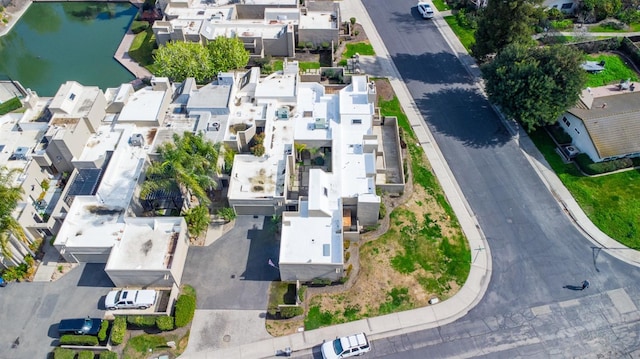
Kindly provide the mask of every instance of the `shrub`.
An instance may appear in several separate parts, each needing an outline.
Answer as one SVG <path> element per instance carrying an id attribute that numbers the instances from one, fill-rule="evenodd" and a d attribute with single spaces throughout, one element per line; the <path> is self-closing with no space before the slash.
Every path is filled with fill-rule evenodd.
<path id="1" fill-rule="evenodd" d="M 139 315 L 135 316 L 127 316 L 125 321 L 129 324 L 139 327 L 154 327 L 156 324 L 156 317 L 154 316 L 150 316 Z"/>
<path id="2" fill-rule="evenodd" d="M 105 320 L 103 320 L 98 334 L 98 338 L 100 342 L 104 342 L 107 338 L 107 334 L 110 322 L 111 321 Z"/>
<path id="3" fill-rule="evenodd" d="M 196 300 L 195 296 L 181 294 L 178 299 L 175 306 L 175 327 L 183 327 L 187 325 L 193 318 L 196 307 Z"/>
<path id="4" fill-rule="evenodd" d="M 327 49 L 330 47 L 330 43 L 325 41 L 321 43 L 322 48 Z"/>
<path id="5" fill-rule="evenodd" d="M 548 19 L 551 20 L 561 20 L 564 18 L 564 14 L 559 9 L 555 8 L 551 8 L 545 11 Z"/>
<path id="6" fill-rule="evenodd" d="M 94 359 L 95 355 L 94 352 L 86 350 L 82 351 L 81 350 L 78 354 L 77 359 Z"/>
<path id="7" fill-rule="evenodd" d="M 560 144 L 564 144 L 571 143 L 572 139 L 570 135 L 568 135 L 564 129 L 558 125 L 554 126 L 547 127 L 552 136 L 556 141 L 556 142 Z"/>
<path id="8" fill-rule="evenodd" d="M 3 115 L 10 112 L 20 108 L 22 107 L 22 104 L 18 97 L 15 97 L 11 99 L 4 102 L 0 104 L 0 115 Z"/>
<path id="9" fill-rule="evenodd" d="M 222 208 L 217 211 L 217 215 L 224 219 L 225 221 L 229 222 L 236 218 L 236 214 L 232 207 L 226 207 Z"/>
<path id="10" fill-rule="evenodd" d="M 108 351 L 104 351 L 99 354 L 99 359 L 118 359 L 118 354 L 115 352 Z"/>
<path id="11" fill-rule="evenodd" d="M 306 42 L 305 46 L 307 47 L 305 48 L 312 49 L 315 47 L 313 42 L 309 41 L 310 42 Z"/>
<path id="12" fill-rule="evenodd" d="M 294 317 L 300 315 L 302 315 L 304 312 L 303 308 L 299 306 L 285 306 L 280 308 L 280 314 L 283 319 L 293 318 Z"/>
<path id="13" fill-rule="evenodd" d="M 298 298 L 300 302 L 303 302 L 304 300 L 307 287 L 305 286 L 301 286 L 298 292 Z"/>
<path id="14" fill-rule="evenodd" d="M 351 17 L 350 20 L 351 25 L 355 25 L 356 21 L 356 18 L 355 17 Z"/>
<path id="15" fill-rule="evenodd" d="M 55 348 L 53 354 L 54 352 L 53 358 L 56 359 L 74 359 L 75 357 L 75 353 L 73 350 L 65 348 Z"/>
<path id="16" fill-rule="evenodd" d="M 305 43 L 304 41 L 301 41 L 297 43 L 297 48 L 304 49 L 306 44 Z"/>
<path id="17" fill-rule="evenodd" d="M 60 345 L 77 345 L 94 346 L 98 345 L 98 338 L 94 336 L 84 335 L 63 335 L 59 340 Z"/>
<path id="18" fill-rule="evenodd" d="M 159 316 L 157 317 L 156 318 L 156 325 L 160 330 L 165 331 L 169 331 L 174 329 L 174 318 L 171 316 Z"/>
<path id="19" fill-rule="evenodd" d="M 344 261 L 347 262 L 349 261 L 350 257 L 350 252 L 346 252 L 345 254 Z"/>
<path id="20" fill-rule="evenodd" d="M 573 27 L 573 23 L 571 19 L 567 19 L 565 20 L 555 20 L 551 21 L 551 26 L 553 29 L 560 30 L 565 30 L 570 29 Z"/>
<path id="21" fill-rule="evenodd" d="M 126 332 L 126 317 L 120 316 L 115 318 L 112 329 L 111 336 L 111 341 L 113 345 L 118 345 L 122 343 L 124 339 Z"/>
<path id="22" fill-rule="evenodd" d="M 259 143 L 249 149 L 256 157 L 261 157 L 265 152 L 265 148 L 263 144 L 261 143 Z"/>
<path id="23" fill-rule="evenodd" d="M 585 154 L 581 153 L 576 156 L 575 160 L 578 165 L 582 171 L 589 175 L 593 175 L 611 172 L 621 169 L 628 168 L 633 166 L 633 161 L 628 158 L 618 159 L 614 160 L 595 163 Z"/>
<path id="24" fill-rule="evenodd" d="M 313 285 L 322 286 L 330 285 L 331 284 L 331 280 L 326 278 L 314 278 L 311 282 Z"/>
<path id="25" fill-rule="evenodd" d="M 147 21 L 133 21 L 131 26 L 131 30 L 135 35 L 144 31 L 148 28 L 149 24 Z"/>

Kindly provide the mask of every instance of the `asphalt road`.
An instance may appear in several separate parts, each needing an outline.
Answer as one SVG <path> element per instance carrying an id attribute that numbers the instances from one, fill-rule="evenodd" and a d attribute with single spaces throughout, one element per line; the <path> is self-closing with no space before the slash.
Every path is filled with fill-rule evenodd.
<path id="1" fill-rule="evenodd" d="M 463 192 L 489 243 L 492 254 L 493 271 L 489 288 L 482 301 L 461 320 L 439 328 L 374 342 L 372 355 L 393 358 L 484 357 L 576 357 L 600 355 L 618 357 L 640 350 L 639 323 L 638 269 L 616 260 L 592 245 L 572 224 L 544 185 L 486 100 L 474 85 L 473 79 L 458 60 L 433 22 L 420 19 L 413 0 L 364 0 L 365 6 Z M 588 278 L 592 286 L 584 291 L 570 289 Z"/>

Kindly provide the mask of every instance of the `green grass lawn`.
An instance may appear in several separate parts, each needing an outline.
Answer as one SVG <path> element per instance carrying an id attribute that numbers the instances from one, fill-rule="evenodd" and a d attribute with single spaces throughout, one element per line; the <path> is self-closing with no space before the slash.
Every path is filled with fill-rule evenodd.
<path id="1" fill-rule="evenodd" d="M 555 150 L 553 142 L 544 131 L 540 130 L 531 134 L 531 138 L 567 188 L 593 223 L 610 237 L 631 248 L 640 249 L 640 201 L 638 201 L 638 193 L 640 193 L 640 170 L 634 170 L 598 177 L 583 177 L 572 164 L 564 164 Z"/>
<path id="2" fill-rule="evenodd" d="M 433 4 L 438 11 L 444 11 L 452 9 L 446 4 L 447 3 L 443 0 L 433 0 Z"/>
<path id="3" fill-rule="evenodd" d="M 470 51 L 471 47 L 475 42 L 475 38 L 474 36 L 475 30 L 463 27 L 459 24 L 455 16 L 452 15 L 444 17 L 445 20 L 461 42 L 466 49 Z"/>
<path id="4" fill-rule="evenodd" d="M 600 25 L 594 26 L 589 28 L 589 32 L 602 32 L 619 33 L 632 32 L 636 32 L 640 31 L 640 23 L 636 23 L 629 25 L 628 29 L 620 30 L 616 29 L 610 26 L 604 25 Z"/>
<path id="5" fill-rule="evenodd" d="M 303 71 L 304 71 L 311 69 L 319 69 L 320 67 L 320 63 L 318 62 L 299 62 L 299 69 Z M 281 71 L 283 68 L 283 60 L 274 60 L 273 63 L 273 70 L 276 71 Z"/>
<path id="6" fill-rule="evenodd" d="M 586 60 L 591 61 L 605 61 L 605 70 L 596 74 L 589 74 L 586 86 L 591 87 L 595 87 L 612 84 L 618 84 L 622 80 L 630 79 L 633 81 L 638 81 L 638 75 L 630 67 L 626 65 L 623 59 L 616 55 L 608 55 L 604 54 L 596 57 L 594 56 L 586 56 Z"/>
<path id="7" fill-rule="evenodd" d="M 359 43 L 347 44 L 344 52 L 342 56 L 343 59 L 347 59 L 350 58 L 357 53 L 361 55 L 369 56 L 370 55 L 375 55 L 375 51 L 373 49 L 372 44 L 364 42 Z"/>
<path id="8" fill-rule="evenodd" d="M 129 54 L 133 60 L 137 62 L 142 66 L 146 68 L 153 73 L 155 69 L 154 68 L 153 50 L 154 50 L 156 45 L 155 36 L 150 26 L 144 31 L 137 34 L 134 39 L 129 49 Z"/>

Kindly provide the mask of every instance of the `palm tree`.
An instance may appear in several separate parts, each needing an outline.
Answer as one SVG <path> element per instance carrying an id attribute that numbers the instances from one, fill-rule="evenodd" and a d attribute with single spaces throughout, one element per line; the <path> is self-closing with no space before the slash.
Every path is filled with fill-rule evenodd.
<path id="1" fill-rule="evenodd" d="M 11 259 L 13 255 L 10 250 L 9 243 L 13 236 L 23 243 L 28 252 L 33 255 L 32 251 L 28 247 L 28 240 L 22 227 L 14 217 L 13 213 L 18 203 L 22 198 L 23 191 L 21 187 L 11 184 L 19 170 L 15 169 L 10 170 L 5 167 L 0 167 L 0 251 L 5 257 Z"/>
<path id="2" fill-rule="evenodd" d="M 211 203 L 208 193 L 217 187 L 217 179 L 218 170 L 217 166 L 218 152 L 214 144 L 204 138 L 202 133 L 195 135 L 186 131 L 182 136 L 174 134 L 172 143 L 168 142 L 160 146 L 158 150 L 161 160 L 151 164 L 147 171 L 147 180 L 142 184 L 140 198 L 145 198 L 152 193 L 158 190 L 165 189 L 170 191 L 177 188 L 188 198 L 195 197 L 199 204 L 207 205 Z"/>

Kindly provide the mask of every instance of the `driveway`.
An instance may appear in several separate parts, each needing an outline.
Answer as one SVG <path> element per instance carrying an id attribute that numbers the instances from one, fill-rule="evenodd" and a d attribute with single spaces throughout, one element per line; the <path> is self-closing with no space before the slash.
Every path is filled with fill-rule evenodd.
<path id="1" fill-rule="evenodd" d="M 192 285 L 197 291 L 197 310 L 192 324 L 187 353 L 199 352 L 256 342 L 270 337 L 265 328 L 265 317 L 268 300 L 268 291 L 271 281 L 279 280 L 279 271 L 267 264 L 269 259 L 277 262 L 280 242 L 269 228 L 270 217 L 255 216 L 239 216 L 236 220 L 234 228 L 207 247 L 190 247 L 181 283 Z"/>
<path id="2" fill-rule="evenodd" d="M 197 290 L 197 308 L 205 310 L 209 309 L 242 310 L 261 310 L 266 311 L 268 289 L 271 281 L 280 279 L 278 270 L 268 265 L 269 258 L 277 262 L 279 250 L 279 241 L 273 233 L 267 228 L 271 217 L 255 216 L 238 216 L 233 229 L 228 232 L 208 247 L 190 247 L 181 283 L 192 285 Z"/>
<path id="3" fill-rule="evenodd" d="M 55 282 L 11 283 L 6 288 L 0 288 L 0 321 L 4 327 L 0 331 L 0 358 L 29 359 L 47 358 L 47 353 L 52 351 L 58 340 L 57 325 L 60 320 L 65 318 L 102 317 L 104 313 L 100 308 L 102 298 L 114 286 L 104 271 L 104 265 L 88 264 L 82 264 L 77 267 Z"/>

